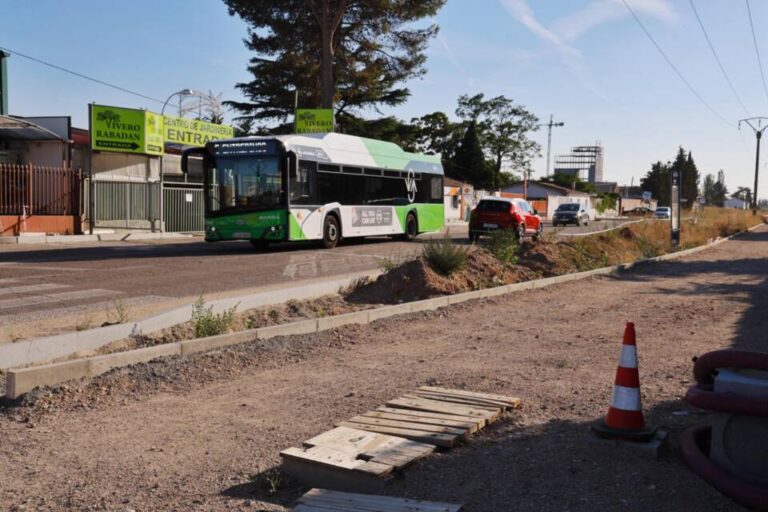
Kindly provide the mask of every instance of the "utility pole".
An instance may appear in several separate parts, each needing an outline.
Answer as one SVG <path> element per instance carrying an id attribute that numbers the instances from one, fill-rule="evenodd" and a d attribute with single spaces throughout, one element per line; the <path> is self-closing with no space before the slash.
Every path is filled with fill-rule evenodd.
<path id="1" fill-rule="evenodd" d="M 768 127 L 768 117 L 759 116 L 740 120 L 738 125 L 740 130 L 742 122 L 744 122 L 752 128 L 756 136 L 756 151 L 755 170 L 754 187 L 752 195 L 752 203 L 751 205 L 754 215 L 757 215 L 758 189 L 759 161 L 760 157 L 760 143 L 763 131 L 765 131 Z"/>
<path id="2" fill-rule="evenodd" d="M 547 154 L 546 177 L 549 177 L 550 173 L 550 164 L 552 133 L 552 127 L 560 127 L 564 126 L 564 122 L 553 122 L 553 115 L 550 115 L 550 119 L 548 123 L 544 125 L 548 127 L 548 137 Z"/>

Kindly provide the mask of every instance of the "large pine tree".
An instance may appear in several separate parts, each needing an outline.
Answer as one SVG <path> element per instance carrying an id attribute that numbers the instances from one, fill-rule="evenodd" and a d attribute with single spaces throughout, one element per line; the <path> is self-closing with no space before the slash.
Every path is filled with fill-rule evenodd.
<path id="1" fill-rule="evenodd" d="M 238 15 L 249 24 L 249 35 L 245 45 L 255 53 L 248 68 L 254 77 L 253 81 L 236 85 L 250 101 L 244 102 L 227 102 L 243 115 L 267 123 L 285 123 L 292 113 L 294 106 L 294 91 L 298 90 L 300 108 L 335 108 L 337 114 L 380 105 L 396 105 L 405 101 L 410 91 L 401 85 L 405 80 L 424 74 L 425 50 L 428 40 L 438 32 L 437 24 L 417 23 L 435 15 L 446 0 L 224 0 L 231 15 Z"/>

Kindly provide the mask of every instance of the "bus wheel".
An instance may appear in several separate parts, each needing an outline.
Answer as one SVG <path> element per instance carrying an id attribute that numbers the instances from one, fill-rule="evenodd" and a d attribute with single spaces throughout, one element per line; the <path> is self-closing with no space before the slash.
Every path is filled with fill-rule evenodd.
<path id="1" fill-rule="evenodd" d="M 258 239 L 256 240 L 250 240 L 251 245 L 257 250 L 263 251 L 267 249 L 270 243 L 266 240 Z"/>
<path id="2" fill-rule="evenodd" d="M 408 213 L 405 223 L 405 232 L 402 238 L 406 241 L 412 241 L 416 236 L 418 232 L 417 221 L 415 214 L 411 213 Z"/>
<path id="3" fill-rule="evenodd" d="M 327 215 L 324 222 L 323 235 L 323 241 L 322 241 L 324 248 L 330 249 L 336 247 L 339 240 L 339 228 L 337 218 L 333 215 Z"/>

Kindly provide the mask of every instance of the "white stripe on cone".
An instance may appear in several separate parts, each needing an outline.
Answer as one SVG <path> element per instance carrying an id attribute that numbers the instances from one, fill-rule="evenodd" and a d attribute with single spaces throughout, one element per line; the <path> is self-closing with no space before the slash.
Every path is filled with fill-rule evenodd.
<path id="1" fill-rule="evenodd" d="M 637 368 L 637 351 L 636 346 L 630 345 L 622 345 L 621 353 L 619 362 L 619 366 L 626 368 Z"/>
<path id="2" fill-rule="evenodd" d="M 641 406 L 640 392 L 639 388 L 621 386 L 619 385 L 614 385 L 611 403 L 611 407 L 618 409 L 630 411 L 641 411 Z"/>

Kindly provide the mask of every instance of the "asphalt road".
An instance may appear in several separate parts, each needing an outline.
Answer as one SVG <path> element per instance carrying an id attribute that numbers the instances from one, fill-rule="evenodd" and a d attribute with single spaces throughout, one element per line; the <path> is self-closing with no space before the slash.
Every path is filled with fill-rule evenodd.
<path id="1" fill-rule="evenodd" d="M 5 245 L 0 250 L 0 326 L 70 315 L 81 315 L 83 311 L 105 309 L 119 300 L 132 307 L 160 307 L 185 298 L 226 294 L 282 283 L 294 284 L 303 280 L 336 276 L 379 269 L 384 260 L 403 260 L 420 252 L 422 240 L 445 235 L 433 234 L 411 243 L 382 238 L 346 241 L 333 250 L 324 250 L 311 243 L 277 245 L 264 252 L 255 251 L 248 242 L 207 243 L 199 239 L 146 242 L 107 242 L 76 245 Z M 557 228 L 561 234 L 603 229 L 609 224 L 600 222 L 580 227 Z M 451 237 L 467 242 L 466 226 L 451 226 Z"/>

